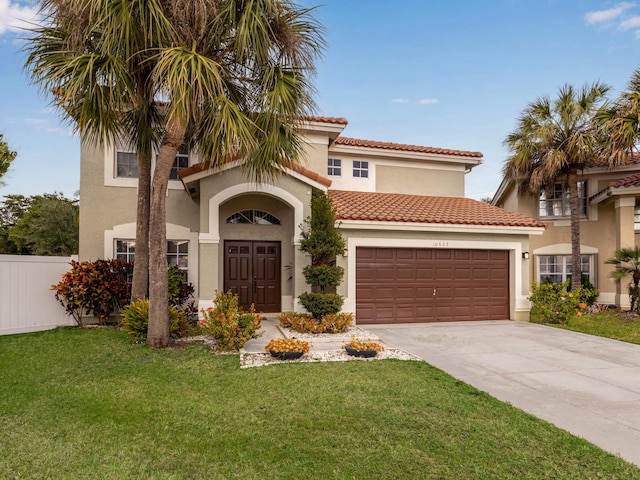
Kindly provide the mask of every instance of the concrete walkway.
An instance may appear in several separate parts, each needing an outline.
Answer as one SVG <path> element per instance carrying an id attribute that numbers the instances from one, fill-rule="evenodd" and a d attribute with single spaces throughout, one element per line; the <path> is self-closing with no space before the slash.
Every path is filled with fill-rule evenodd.
<path id="1" fill-rule="evenodd" d="M 509 321 L 489 321 L 485 322 L 459 322 L 435 324 L 367 325 L 366 329 L 388 343 L 418 356 L 434 366 L 471 385 L 589 441 L 602 448 L 640 466 L 640 346 L 594 336 L 529 323 Z"/>

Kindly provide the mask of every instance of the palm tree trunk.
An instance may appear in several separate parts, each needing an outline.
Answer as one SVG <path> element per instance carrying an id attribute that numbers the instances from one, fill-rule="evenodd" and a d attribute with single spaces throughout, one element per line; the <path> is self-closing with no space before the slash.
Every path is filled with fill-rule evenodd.
<path id="1" fill-rule="evenodd" d="M 580 239 L 580 208 L 578 192 L 577 169 L 571 169 L 568 173 L 567 180 L 569 191 L 570 217 L 571 240 L 572 262 L 572 275 L 571 290 L 573 291 L 580 288 L 582 279 L 581 264 Z"/>
<path id="2" fill-rule="evenodd" d="M 150 206 L 151 184 L 151 154 L 142 154 L 138 152 L 138 168 L 139 172 L 138 185 L 136 226 L 135 254 L 135 258 L 133 274 L 131 301 L 147 298 L 149 285 L 149 238 Z"/>
<path id="3" fill-rule="evenodd" d="M 186 126 L 175 120 L 168 123 L 160 148 L 152 180 L 149 236 L 150 240 L 149 273 L 150 286 L 149 291 L 149 319 L 147 341 L 148 346 L 152 348 L 165 348 L 169 342 L 168 300 L 167 296 L 168 286 L 166 251 L 167 246 L 166 237 L 166 197 L 170 172 L 178 151 L 184 140 Z"/>

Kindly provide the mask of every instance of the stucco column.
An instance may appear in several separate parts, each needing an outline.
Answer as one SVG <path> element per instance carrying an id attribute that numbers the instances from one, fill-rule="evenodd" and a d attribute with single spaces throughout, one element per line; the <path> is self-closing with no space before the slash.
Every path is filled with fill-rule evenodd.
<path id="1" fill-rule="evenodd" d="M 220 289 L 219 278 L 219 243 L 205 242 L 201 241 L 199 245 L 200 249 L 199 264 L 199 301 L 198 303 L 199 309 L 212 307 L 216 289 Z"/>
<path id="2" fill-rule="evenodd" d="M 294 243 L 294 266 L 293 270 L 294 274 L 293 297 L 293 311 L 300 312 L 304 312 L 304 308 L 299 303 L 298 296 L 305 291 L 311 291 L 311 288 L 306 283 L 305 277 L 302 273 L 303 268 L 311 263 L 311 257 L 307 254 L 301 251 L 299 243 Z"/>
<path id="3" fill-rule="evenodd" d="M 616 249 L 625 248 L 632 248 L 635 244 L 634 217 L 635 201 L 635 197 L 622 197 L 615 200 L 616 224 Z M 629 308 L 630 302 L 628 292 L 628 279 L 624 279 L 616 284 L 616 304 L 623 308 Z M 611 257 L 614 252 L 607 252 L 607 258 Z"/>

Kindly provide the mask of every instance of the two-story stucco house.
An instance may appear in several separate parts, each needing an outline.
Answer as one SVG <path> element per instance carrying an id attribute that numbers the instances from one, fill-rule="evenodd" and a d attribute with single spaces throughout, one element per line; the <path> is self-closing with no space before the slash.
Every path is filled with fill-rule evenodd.
<path id="1" fill-rule="evenodd" d="M 580 233 L 581 237 L 582 271 L 600 291 L 598 302 L 628 307 L 629 301 L 626 282 L 615 283 L 610 277 L 613 267 L 604 263 L 617 248 L 638 246 L 640 239 L 640 157 L 634 155 L 628 165 L 611 169 L 603 165 L 587 169 L 580 173 L 579 184 L 581 211 Z M 491 203 L 508 210 L 522 213 L 545 222 L 548 227 L 543 235 L 530 237 L 531 259 L 530 280 L 538 282 L 548 278 L 560 283 L 570 277 L 571 267 L 571 245 L 568 192 L 563 183 L 557 183 L 553 188 L 536 195 L 518 191 L 514 181 L 504 178 Z"/>
<path id="2" fill-rule="evenodd" d="M 345 297 L 344 310 L 355 312 L 357 323 L 388 322 L 413 322 L 528 318 L 529 261 L 523 258 L 530 249 L 528 237 L 543 233 L 544 224 L 526 216 L 464 198 L 465 175 L 482 162 L 481 153 L 344 138 L 340 136 L 348 123 L 344 118 L 311 117 L 304 124 L 305 155 L 301 166 L 285 170 L 275 183 L 256 185 L 247 180 L 236 163 L 213 171 L 186 153 L 178 155 L 170 182 L 167 203 L 167 260 L 185 270 L 202 306 L 210 305 L 216 288 L 237 291 L 244 306 L 254 303 L 259 311 L 274 312 L 298 309 L 297 296 L 308 289 L 301 271 L 311 259 L 299 250 L 300 226 L 310 213 L 310 201 L 313 190 L 327 191 L 336 206 L 347 248 L 335 261 L 345 269 L 345 278 L 337 292 Z M 135 155 L 114 144 L 105 149 L 83 144 L 81 156 L 80 255 L 81 259 L 112 258 L 134 259 L 135 252 L 135 215 L 137 174 Z"/>

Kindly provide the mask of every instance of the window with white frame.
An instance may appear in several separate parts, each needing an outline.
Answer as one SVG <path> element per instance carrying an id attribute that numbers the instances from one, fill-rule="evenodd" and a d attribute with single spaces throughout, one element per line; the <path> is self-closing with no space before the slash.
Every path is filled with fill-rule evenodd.
<path id="1" fill-rule="evenodd" d="M 171 266 L 177 266 L 186 276 L 188 272 L 188 259 L 189 241 L 185 240 L 169 240 L 167 243 L 167 263 Z M 115 258 L 126 261 L 132 262 L 135 258 L 135 240 L 129 239 L 115 239 Z"/>
<path id="2" fill-rule="evenodd" d="M 353 161 L 353 177 L 358 178 L 368 178 L 369 168 L 368 161 Z"/>
<path id="3" fill-rule="evenodd" d="M 537 257 L 538 261 L 538 283 L 548 279 L 556 283 L 562 283 L 571 277 L 572 267 L 572 259 L 571 255 L 541 255 Z M 595 285 L 594 259 L 595 255 L 581 255 L 581 270 L 584 275 L 588 276 L 590 282 Z"/>
<path id="4" fill-rule="evenodd" d="M 135 240 L 119 240 L 115 240 L 115 257 L 119 260 L 130 262 L 134 261 L 135 251 Z"/>
<path id="5" fill-rule="evenodd" d="M 640 231 L 640 200 L 637 199 L 634 211 L 634 228 L 636 231 Z"/>
<path id="6" fill-rule="evenodd" d="M 279 219 L 273 215 L 267 212 L 259 210 L 245 210 L 234 213 L 226 219 L 226 223 L 233 224 L 245 224 L 268 225 L 280 225 L 281 223 Z"/>
<path id="7" fill-rule="evenodd" d="M 187 168 L 189 165 L 189 158 L 188 154 L 185 150 L 181 149 L 179 153 L 177 154 L 172 167 L 169 179 L 172 180 L 178 180 L 180 179 L 178 174 L 179 170 Z"/>
<path id="8" fill-rule="evenodd" d="M 539 217 L 566 217 L 570 216 L 569 192 L 567 184 L 561 183 L 556 183 L 552 186 L 545 190 L 541 191 L 539 205 Z M 579 212 L 584 217 L 587 213 L 587 181 L 578 182 Z"/>
<path id="9" fill-rule="evenodd" d="M 331 176 L 341 176 L 341 168 L 342 166 L 341 159 L 329 158 L 328 161 L 328 175 Z"/>
<path id="10" fill-rule="evenodd" d="M 138 178 L 138 168 L 137 157 L 136 153 L 119 151 L 116 154 L 116 177 L 123 178 Z"/>

